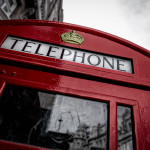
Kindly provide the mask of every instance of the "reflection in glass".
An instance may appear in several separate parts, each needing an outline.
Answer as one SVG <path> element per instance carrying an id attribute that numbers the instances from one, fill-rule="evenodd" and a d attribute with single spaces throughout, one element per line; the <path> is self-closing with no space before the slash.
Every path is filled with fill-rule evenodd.
<path id="1" fill-rule="evenodd" d="M 105 103 L 93 101 L 67 96 L 52 94 L 45 93 L 32 89 L 9 85 L 7 85 L 0 99 L 0 139 L 22 143 L 48 148 L 60 150 L 107 150 L 107 104 Z"/>
<path id="2" fill-rule="evenodd" d="M 118 132 L 118 150 L 133 150 L 133 130 L 132 126 L 133 122 L 132 121 L 132 117 L 131 108 L 129 107 L 121 106 L 117 106 L 117 116 Z"/>

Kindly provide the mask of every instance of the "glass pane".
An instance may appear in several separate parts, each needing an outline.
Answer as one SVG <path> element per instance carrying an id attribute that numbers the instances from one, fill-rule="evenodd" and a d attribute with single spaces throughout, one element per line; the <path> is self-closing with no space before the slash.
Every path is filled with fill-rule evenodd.
<path id="1" fill-rule="evenodd" d="M 107 104 L 105 103 L 67 96 L 56 94 L 50 94 L 42 92 L 32 89 L 9 85 L 7 85 L 0 99 L 0 139 L 38 146 L 41 147 L 62 150 L 107 150 Z"/>
<path id="2" fill-rule="evenodd" d="M 133 150 L 133 128 L 132 115 L 131 108 L 129 107 L 121 106 L 117 106 L 117 116 L 118 132 L 118 150 Z"/>
<path id="3" fill-rule="evenodd" d="M 8 10 L 8 9 L 5 5 L 4 7 L 4 10 L 7 14 Z"/>

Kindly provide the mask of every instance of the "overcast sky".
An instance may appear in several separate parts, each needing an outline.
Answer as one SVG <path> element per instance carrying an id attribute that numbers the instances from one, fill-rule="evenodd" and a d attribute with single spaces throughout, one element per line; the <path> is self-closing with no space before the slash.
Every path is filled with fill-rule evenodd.
<path id="1" fill-rule="evenodd" d="M 64 18 L 64 22 L 76 24 L 96 29 L 109 33 L 113 34 L 133 42 L 149 50 L 150 50 L 150 0 L 63 0 Z"/>

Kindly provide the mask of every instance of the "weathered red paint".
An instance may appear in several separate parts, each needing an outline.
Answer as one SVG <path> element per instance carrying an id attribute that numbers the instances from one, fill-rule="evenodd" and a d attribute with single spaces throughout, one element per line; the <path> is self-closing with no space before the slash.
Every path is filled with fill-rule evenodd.
<path id="1" fill-rule="evenodd" d="M 150 144 L 150 116 L 149 118 L 150 110 L 150 68 L 149 70 L 150 62 L 150 52 L 147 50 L 135 44 L 117 37 L 97 30 L 69 24 L 56 22 L 31 20 L 12 20 L 8 21 L 0 21 L 0 45 L 4 41 L 7 35 L 11 35 L 51 43 L 76 48 L 102 53 L 133 59 L 134 74 L 132 74 L 110 70 L 103 68 L 98 68 L 61 60 L 18 52 L 0 48 L 0 63 L 0 74 L 0 95 L 7 83 L 34 88 L 47 91 L 52 91 L 70 95 L 105 101 L 110 104 L 109 117 L 109 150 L 117 150 L 117 111 L 116 106 L 119 104 L 129 105 L 133 107 L 134 120 L 135 124 L 135 128 L 136 150 L 149 150 Z M 85 40 L 81 45 L 68 44 L 61 41 L 60 36 L 63 33 L 73 31 L 71 30 L 76 30 L 79 34 L 83 36 Z M 4 141 L 0 141 L 0 149 L 11 150 L 31 150 L 44 149 Z"/>

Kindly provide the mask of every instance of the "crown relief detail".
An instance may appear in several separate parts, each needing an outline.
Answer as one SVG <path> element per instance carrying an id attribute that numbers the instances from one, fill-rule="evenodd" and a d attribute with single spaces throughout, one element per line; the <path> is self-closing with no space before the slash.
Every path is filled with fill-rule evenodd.
<path id="1" fill-rule="evenodd" d="M 77 31 L 73 30 L 72 32 L 63 33 L 61 36 L 62 41 L 66 42 L 67 43 L 75 44 L 79 45 L 83 43 L 84 39 L 82 36 L 75 32 Z"/>

